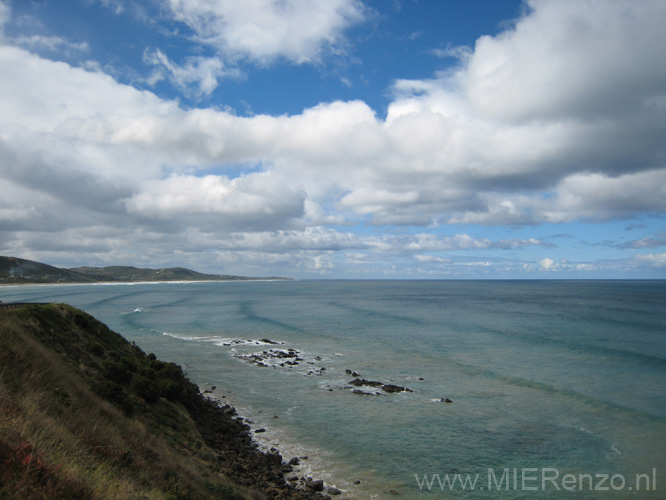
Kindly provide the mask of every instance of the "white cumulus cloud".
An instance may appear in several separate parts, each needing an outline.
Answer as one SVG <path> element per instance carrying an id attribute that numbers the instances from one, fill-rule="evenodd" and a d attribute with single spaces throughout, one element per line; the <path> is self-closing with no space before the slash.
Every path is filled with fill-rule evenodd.
<path id="1" fill-rule="evenodd" d="M 285 58 L 296 63 L 315 62 L 323 50 L 340 50 L 344 45 L 344 29 L 364 19 L 365 6 L 358 0 L 247 0 L 241 2 L 230 0 L 213 2 L 206 0 L 170 0 L 168 3 L 175 19 L 187 25 L 201 42 L 213 47 L 226 57 L 248 58 L 266 64 L 277 58 Z"/>

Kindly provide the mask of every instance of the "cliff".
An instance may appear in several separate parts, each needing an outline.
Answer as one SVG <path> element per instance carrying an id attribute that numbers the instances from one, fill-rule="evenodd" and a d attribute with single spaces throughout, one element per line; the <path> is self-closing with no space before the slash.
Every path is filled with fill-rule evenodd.
<path id="1" fill-rule="evenodd" d="M 178 365 L 158 360 L 87 314 L 68 305 L 42 304 L 0 309 L 0 498 L 7 499 L 232 499 L 311 499 L 323 497 L 309 489 L 299 490 L 287 484 L 282 474 L 290 469 L 278 453 L 261 453 L 251 441 L 248 427 L 230 406 L 221 407 L 202 396 L 197 386 L 189 381 Z"/>

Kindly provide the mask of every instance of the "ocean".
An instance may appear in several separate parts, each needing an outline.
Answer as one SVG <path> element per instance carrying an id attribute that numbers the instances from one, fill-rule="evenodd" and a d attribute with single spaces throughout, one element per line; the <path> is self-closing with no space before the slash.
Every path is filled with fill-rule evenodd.
<path id="1" fill-rule="evenodd" d="M 299 475 L 312 475 L 344 491 L 339 498 L 370 499 L 666 498 L 666 281 L 353 281 L 321 280 L 0 287 L 0 301 L 66 302 L 89 312 L 147 352 L 182 365 L 190 379 L 215 397 L 235 405 L 258 432 L 255 437 L 266 448 L 278 448 L 286 459 L 302 456 Z"/>

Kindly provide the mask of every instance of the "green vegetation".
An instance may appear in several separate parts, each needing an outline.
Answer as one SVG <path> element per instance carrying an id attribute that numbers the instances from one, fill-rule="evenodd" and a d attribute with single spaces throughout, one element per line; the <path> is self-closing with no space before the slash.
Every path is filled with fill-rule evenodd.
<path id="1" fill-rule="evenodd" d="M 23 283 L 55 283 L 59 282 L 74 283 L 82 283 L 94 281 L 91 279 L 71 271 L 32 261 L 13 257 L 0 257 L 0 283 L 16 284 Z"/>
<path id="2" fill-rule="evenodd" d="M 177 364 L 159 361 L 82 311 L 66 305 L 28 305 L 22 308 L 0 311 L 0 499 L 227 499 L 306 498 L 297 491 L 291 492 L 279 473 L 275 476 L 275 456 L 260 454 L 249 443 L 245 425 L 230 417 L 222 418 L 221 413 L 235 415 L 232 407 L 221 408 L 201 396 L 197 386 L 191 383 Z"/>

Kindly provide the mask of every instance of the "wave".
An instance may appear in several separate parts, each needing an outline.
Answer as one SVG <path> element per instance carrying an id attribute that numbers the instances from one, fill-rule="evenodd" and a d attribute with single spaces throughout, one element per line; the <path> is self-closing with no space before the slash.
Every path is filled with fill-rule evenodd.
<path id="1" fill-rule="evenodd" d="M 284 345 L 286 342 L 279 341 L 275 341 L 268 339 L 252 339 L 232 338 L 214 335 L 200 336 L 188 336 L 175 334 L 167 332 L 161 332 L 163 336 L 168 336 L 179 340 L 188 341 L 213 343 L 214 344 L 221 347 L 228 347 L 250 345 L 255 346 Z"/>
<path id="2" fill-rule="evenodd" d="M 582 403 L 599 408 L 605 408 L 609 410 L 619 410 L 639 417 L 647 417 L 655 421 L 666 422 L 665 416 L 619 403 L 580 392 L 569 388 L 556 386 L 535 380 L 512 375 L 502 374 L 487 368 L 480 367 L 463 363 L 457 361 L 449 360 L 450 364 L 458 368 L 461 372 L 478 376 L 483 376 L 500 381 L 509 385 L 531 389 L 539 391 L 543 393 L 554 395 L 581 402 Z"/>
<path id="3" fill-rule="evenodd" d="M 424 321 L 420 319 L 408 316 L 391 313 L 384 311 L 379 311 L 360 307 L 337 301 L 330 301 L 329 304 L 362 317 L 369 318 L 374 318 L 384 320 L 390 320 L 405 323 L 409 325 L 425 325 Z"/>
<path id="4" fill-rule="evenodd" d="M 262 316 L 256 313 L 251 302 L 242 302 L 239 307 L 239 312 L 248 320 L 268 325 L 272 327 L 277 327 L 292 332 L 296 332 L 310 334 L 310 332 L 294 325 L 277 320 L 264 316 Z"/>
<path id="5" fill-rule="evenodd" d="M 630 360 L 643 365 L 648 365 L 661 368 L 666 368 L 666 359 L 656 355 L 627 350 L 615 347 L 606 346 L 588 342 L 587 343 L 575 341 L 571 339 L 556 338 L 523 332 L 509 331 L 490 328 L 485 328 L 484 332 L 503 337 L 507 337 L 521 340 L 536 344 L 543 344 L 556 345 L 572 351 L 583 353 L 589 355 L 601 355 L 618 360 Z"/>

